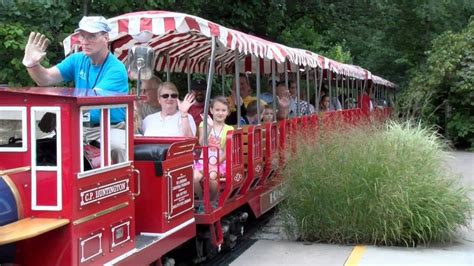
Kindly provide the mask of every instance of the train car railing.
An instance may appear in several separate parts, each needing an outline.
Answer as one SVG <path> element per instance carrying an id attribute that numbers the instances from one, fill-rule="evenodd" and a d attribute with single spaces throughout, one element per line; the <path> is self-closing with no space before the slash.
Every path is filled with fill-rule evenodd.
<path id="1" fill-rule="evenodd" d="M 218 198 L 218 205 L 219 207 L 223 206 L 225 202 L 234 198 L 238 195 L 241 188 L 244 183 L 246 178 L 244 174 L 243 147 L 242 145 L 243 137 L 242 129 L 235 129 L 227 133 L 226 140 L 226 173 L 224 189 L 220 194 Z"/>
<path id="2" fill-rule="evenodd" d="M 244 173 L 247 178 L 241 189 L 240 193 L 245 194 L 249 190 L 256 187 L 260 182 L 260 180 L 263 176 L 263 166 L 262 133 L 262 129 L 260 125 L 255 126 L 251 125 L 249 126 L 243 126 L 243 150 L 244 164 L 246 171 L 244 169 Z"/>
<path id="3" fill-rule="evenodd" d="M 314 113 L 315 114 L 311 114 L 309 117 L 309 123 L 313 125 L 318 125 L 319 121 L 319 117 L 318 114 Z"/>
<path id="4" fill-rule="evenodd" d="M 280 120 L 282 121 L 278 121 L 278 127 L 279 147 L 278 145 L 279 161 L 280 165 L 283 165 L 286 161 L 286 157 L 285 153 L 287 148 L 289 145 L 287 134 L 289 134 L 289 131 L 291 127 L 291 122 L 288 120 Z"/>
<path id="5" fill-rule="evenodd" d="M 279 139 L 278 134 L 279 131 L 277 122 L 270 123 L 264 124 L 263 141 L 264 153 L 264 159 L 263 157 L 264 164 L 264 168 L 263 177 L 260 182 L 262 184 L 266 183 L 266 182 L 278 168 L 279 161 L 278 144 Z"/>

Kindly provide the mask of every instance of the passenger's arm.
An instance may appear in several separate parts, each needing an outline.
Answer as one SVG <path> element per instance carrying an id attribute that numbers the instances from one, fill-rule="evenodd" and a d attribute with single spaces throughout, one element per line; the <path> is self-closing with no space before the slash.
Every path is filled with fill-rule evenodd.
<path id="1" fill-rule="evenodd" d="M 202 146 L 203 146 L 204 140 L 204 127 L 199 127 L 199 145 Z"/>
<path id="2" fill-rule="evenodd" d="M 25 53 L 22 62 L 26 67 L 29 74 L 34 81 L 40 86 L 47 86 L 56 84 L 62 82 L 63 78 L 60 73 L 59 69 L 55 66 L 48 68 L 43 67 L 40 63 L 44 58 L 46 54 L 47 47 L 49 46 L 49 40 L 42 34 L 34 32 L 31 32 L 27 43 L 25 47 Z"/>
<path id="3" fill-rule="evenodd" d="M 190 115 L 186 113 L 187 114 L 180 113 L 181 117 L 181 132 L 183 137 L 195 137 L 195 135 L 191 127 L 190 122 L 188 116 L 190 116 Z"/>
<path id="4" fill-rule="evenodd" d="M 199 144 L 202 146 L 204 143 L 204 119 L 202 114 L 201 117 L 203 120 L 199 126 Z M 207 120 L 207 136 L 209 136 L 213 127 L 213 122 L 212 118 L 208 115 Z"/>
<path id="5" fill-rule="evenodd" d="M 278 103 L 279 107 L 276 116 L 278 121 L 279 120 L 287 119 L 289 115 L 289 109 L 290 101 L 288 97 L 283 97 L 281 98 L 277 96 Z"/>
<path id="6" fill-rule="evenodd" d="M 58 68 L 54 66 L 50 68 L 46 68 L 39 64 L 32 67 L 27 68 L 27 70 L 31 78 L 40 86 L 48 86 L 57 84 L 63 81 L 63 79 Z"/>
<path id="7" fill-rule="evenodd" d="M 187 114 L 190 107 L 194 102 L 194 96 L 192 93 L 188 93 L 183 100 L 183 101 L 178 100 L 178 106 L 181 118 L 181 132 L 184 137 L 195 137 L 195 130 L 196 132 L 194 120 L 191 115 Z M 194 126 L 194 131 L 193 129 Z"/>

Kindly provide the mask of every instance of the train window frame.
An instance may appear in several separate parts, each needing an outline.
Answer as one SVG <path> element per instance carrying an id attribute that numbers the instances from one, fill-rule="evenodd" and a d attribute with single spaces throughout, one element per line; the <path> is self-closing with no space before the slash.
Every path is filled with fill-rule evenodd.
<path id="1" fill-rule="evenodd" d="M 107 124 L 108 128 L 109 135 L 110 135 L 111 115 L 111 110 L 113 109 L 124 108 L 125 110 L 125 151 L 126 149 L 125 156 L 125 160 L 124 162 L 112 164 L 112 153 L 110 137 L 108 140 L 108 166 L 119 165 L 130 160 L 129 155 L 129 140 L 128 136 L 129 132 L 129 125 L 128 120 L 129 122 L 128 111 L 128 105 L 124 104 L 120 104 L 122 105 L 116 105 L 110 106 L 108 113 L 108 119 L 109 123 Z"/>
<path id="2" fill-rule="evenodd" d="M 0 152 L 25 152 L 28 150 L 27 127 L 27 108 L 23 106 L 0 106 L 0 111 L 17 111 L 21 112 L 21 120 L 22 134 L 21 132 L 22 140 L 22 146 L 20 147 L 0 147 Z"/>
<path id="3" fill-rule="evenodd" d="M 61 108 L 50 106 L 46 107 L 42 106 L 35 106 L 30 108 L 30 132 L 31 150 L 30 148 L 31 156 L 31 187 L 32 185 L 31 194 L 31 206 L 32 210 L 55 211 L 62 211 L 62 147 L 61 142 L 62 138 L 61 121 Z M 36 112 L 50 112 L 56 114 L 56 166 L 41 166 L 37 165 L 36 122 Z M 56 171 L 56 194 L 57 198 L 56 205 L 38 205 L 37 200 L 37 171 Z"/>
<path id="4" fill-rule="evenodd" d="M 80 170 L 77 174 L 78 179 L 89 177 L 93 175 L 129 166 L 131 165 L 129 154 L 129 126 L 128 120 L 130 119 L 128 111 L 129 106 L 126 104 L 112 104 L 110 105 L 81 106 L 79 110 L 79 140 L 81 144 L 80 147 Z M 104 155 L 105 151 L 103 143 L 104 143 L 104 127 L 103 110 L 108 109 L 107 118 L 108 122 L 106 125 L 108 134 L 110 135 L 110 110 L 117 108 L 125 108 L 125 140 L 126 160 L 123 162 L 112 164 L 111 157 L 111 142 L 109 137 L 107 138 L 108 156 L 107 163 Z M 100 161 L 101 159 L 100 167 L 84 171 L 84 122 L 86 122 L 83 115 L 84 111 L 88 111 L 98 109 L 100 110 L 100 149 Z"/>

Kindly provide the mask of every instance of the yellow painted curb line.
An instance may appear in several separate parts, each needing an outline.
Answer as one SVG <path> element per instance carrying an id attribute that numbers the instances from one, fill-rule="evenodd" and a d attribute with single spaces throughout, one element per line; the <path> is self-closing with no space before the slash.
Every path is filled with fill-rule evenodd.
<path id="1" fill-rule="evenodd" d="M 343 265 L 346 266 L 358 266 L 362 258 L 362 257 L 366 250 L 366 246 L 356 246 L 352 251 L 345 264 Z"/>

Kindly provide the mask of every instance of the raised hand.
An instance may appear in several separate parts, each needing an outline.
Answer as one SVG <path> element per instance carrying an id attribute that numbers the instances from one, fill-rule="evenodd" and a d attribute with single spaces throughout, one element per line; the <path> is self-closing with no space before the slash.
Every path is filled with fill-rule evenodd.
<path id="1" fill-rule="evenodd" d="M 31 32 L 29 37 L 28 42 L 25 48 L 25 54 L 22 63 L 28 68 L 38 65 L 45 56 L 46 54 L 46 50 L 50 42 L 44 35 L 39 33 Z"/>
<path id="2" fill-rule="evenodd" d="M 207 122 L 208 128 L 212 128 L 213 126 L 213 121 L 212 119 L 208 114 L 207 118 Z M 205 116 L 202 114 L 200 114 L 201 118 L 202 118 Z"/>
<path id="3" fill-rule="evenodd" d="M 290 100 L 289 97 L 285 96 L 280 98 L 280 97 L 277 96 L 278 104 L 280 109 L 288 109 L 290 104 Z"/>
<path id="4" fill-rule="evenodd" d="M 178 98 L 178 108 L 181 113 L 181 115 L 187 115 L 189 109 L 193 104 L 195 101 L 195 99 L 194 94 L 190 93 L 187 93 L 182 102 Z"/>

